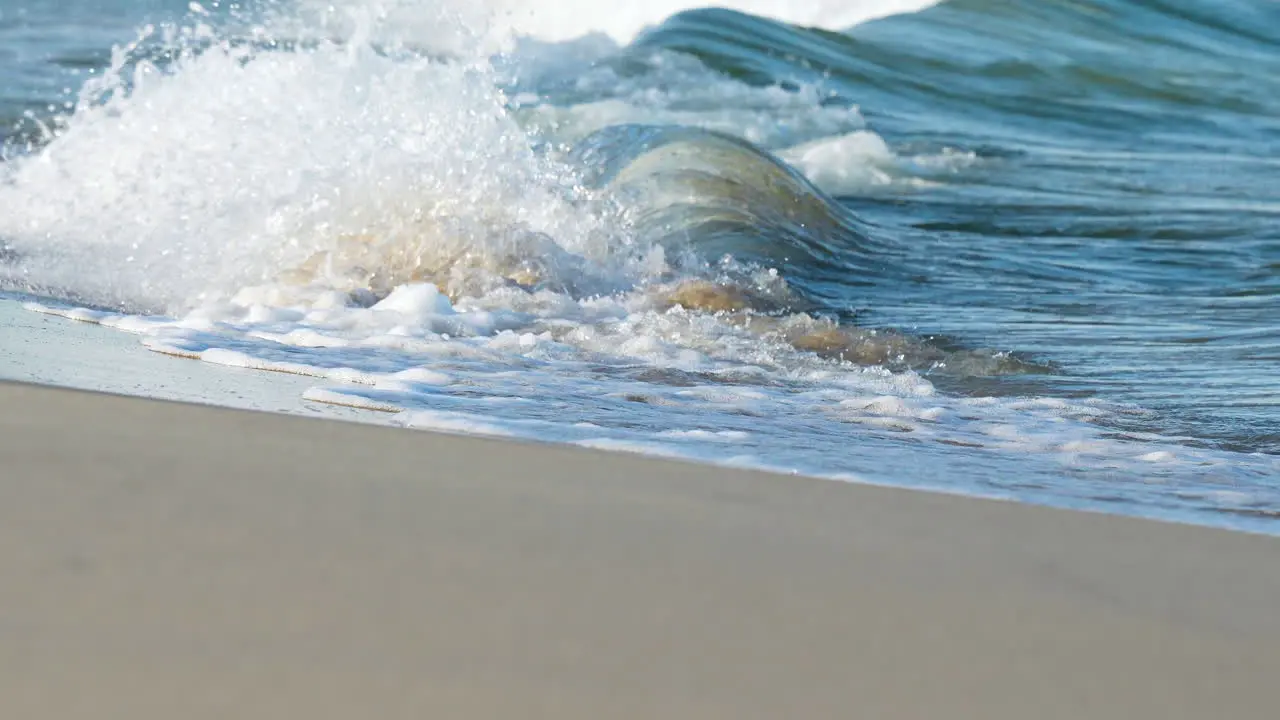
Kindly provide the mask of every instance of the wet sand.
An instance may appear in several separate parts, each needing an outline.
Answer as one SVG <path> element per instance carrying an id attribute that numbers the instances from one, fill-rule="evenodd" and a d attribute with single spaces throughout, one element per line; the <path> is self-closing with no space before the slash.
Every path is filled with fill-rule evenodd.
<path id="1" fill-rule="evenodd" d="M 1272 718 L 1280 708 L 1280 539 L 1110 516 L 701 466 L 649 458 L 0 383 L 0 707 L 5 717 L 34 719 L 373 718 L 874 718 L 893 719 Z"/>

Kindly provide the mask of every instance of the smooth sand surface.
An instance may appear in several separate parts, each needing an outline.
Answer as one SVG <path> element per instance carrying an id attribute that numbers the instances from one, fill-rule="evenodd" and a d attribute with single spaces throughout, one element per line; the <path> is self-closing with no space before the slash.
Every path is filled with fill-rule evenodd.
<path id="1" fill-rule="evenodd" d="M 1280 539 L 1014 504 L 713 468 L 645 458 L 13 385 L 0 385 L 0 716 L 17 719 L 402 718 L 870 718 L 901 719 L 1280 718 Z"/>

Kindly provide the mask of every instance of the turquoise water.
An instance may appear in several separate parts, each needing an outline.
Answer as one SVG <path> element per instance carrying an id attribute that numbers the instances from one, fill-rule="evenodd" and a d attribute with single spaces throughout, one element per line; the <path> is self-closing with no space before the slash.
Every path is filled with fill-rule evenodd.
<path id="1" fill-rule="evenodd" d="M 410 281 L 435 281 L 468 320 L 449 332 L 424 315 L 410 331 L 444 344 L 474 335 L 489 364 L 465 372 L 468 393 L 557 404 L 559 414 L 613 431 L 609 443 L 644 450 L 673 422 L 742 434 L 676 448 L 702 459 L 894 482 L 1274 531 L 1280 504 L 1280 76 L 1280 5 L 1263 0 L 1217 2 L 956 0 L 854 24 L 851 1 L 799 17 L 783 3 L 738 3 L 749 12 L 691 7 L 625 22 L 593 5 L 556 4 L 555 23 L 448 2 L 213 3 L 113 0 L 48 3 L 0 1 L 0 120 L 8 157 L 0 172 L 4 289 L 44 302 L 184 321 L 180 346 L 232 350 L 261 364 L 279 360 L 262 336 L 292 347 L 289 363 L 366 372 L 445 367 L 440 351 L 335 360 L 296 332 L 383 348 L 398 330 L 329 315 L 231 313 L 238 292 L 274 283 L 321 251 L 329 259 L 305 283 L 341 292 L 354 313 Z M 673 410 L 678 387 L 747 388 L 778 404 L 730 419 L 723 407 Z M 514 422 L 548 419 L 402 395 L 401 387 L 365 399 L 417 411 L 432 407 Z M 676 284 L 718 283 L 720 303 L 689 300 L 678 319 L 669 312 Z M 275 294 L 253 306 L 317 309 L 319 300 Z M 591 402 L 612 392 L 649 399 L 605 411 Z M 351 235 L 374 238 L 375 255 L 343 256 Z M 594 439 L 542 429 L 515 433 L 583 443 Z M 861 412 L 829 426 L 833 406 Z M 769 417 L 783 407 L 788 428 L 771 428 Z M 536 339 L 506 343 L 503 331 Z"/>

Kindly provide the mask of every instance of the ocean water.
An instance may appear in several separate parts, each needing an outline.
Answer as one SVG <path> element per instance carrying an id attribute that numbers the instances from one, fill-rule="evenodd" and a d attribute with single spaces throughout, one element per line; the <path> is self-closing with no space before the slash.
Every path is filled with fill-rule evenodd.
<path id="1" fill-rule="evenodd" d="M 426 0 L 312 0 L 190 3 L 167 0 L 0 0 L 0 319 L 0 342 L 43 336 L 39 354 L 0 353 L 0 376 L 44 377 L 32 365 L 74 364 L 88 343 L 127 344 L 146 362 L 219 369 L 216 383 L 175 370 L 148 388 L 149 371 L 78 384 L 224 403 L 231 395 L 272 398 L 249 405 L 447 431 L 499 435 L 1273 532 L 1280 528 L 1280 4 L 1266 0 L 855 0 L 619 3 Z M 110 328 L 85 335 L 46 329 L 74 319 Z"/>

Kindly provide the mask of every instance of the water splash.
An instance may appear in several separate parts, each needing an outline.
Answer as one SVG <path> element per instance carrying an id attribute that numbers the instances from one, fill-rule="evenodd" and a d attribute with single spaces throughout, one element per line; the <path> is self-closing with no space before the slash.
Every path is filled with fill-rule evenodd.
<path id="1" fill-rule="evenodd" d="M 210 25 L 146 29 L 138 42 L 117 50 L 110 70 L 84 87 L 76 111 L 62 122 L 55 141 L 9 168 L 0 190 L 0 206 L 22 209 L 0 216 L 0 234 L 22 262 L 5 270 L 10 284 L 99 304 L 138 309 L 178 311 L 250 284 L 267 282 L 353 235 L 378 235 L 384 243 L 430 245 L 442 256 L 510 247 L 513 237 L 539 234 L 586 258 L 607 255 L 600 222 L 572 191 L 572 174 L 532 149 L 528 136 L 511 118 L 483 60 L 447 61 L 423 55 L 394 56 L 369 40 L 374 31 L 357 29 L 356 36 L 304 46 L 276 44 L 263 26 L 253 29 L 253 44 L 238 35 L 222 39 Z M 165 49 L 165 64 L 153 61 L 156 45 Z"/>

